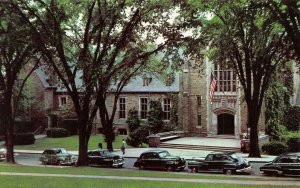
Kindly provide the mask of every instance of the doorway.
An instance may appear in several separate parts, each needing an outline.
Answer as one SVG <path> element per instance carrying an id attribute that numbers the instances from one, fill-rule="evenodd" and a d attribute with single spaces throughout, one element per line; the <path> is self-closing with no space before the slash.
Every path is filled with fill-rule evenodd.
<path id="1" fill-rule="evenodd" d="M 234 135 L 234 115 L 225 113 L 221 114 L 219 114 L 217 119 L 218 121 L 218 134 L 221 135 L 221 134 Z"/>

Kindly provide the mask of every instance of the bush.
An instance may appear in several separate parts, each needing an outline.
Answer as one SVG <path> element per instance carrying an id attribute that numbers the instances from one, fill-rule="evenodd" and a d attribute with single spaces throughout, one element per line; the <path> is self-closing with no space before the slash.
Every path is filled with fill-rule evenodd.
<path id="1" fill-rule="evenodd" d="M 299 152 L 300 150 L 300 135 L 299 135 L 297 136 L 296 136 L 288 138 L 287 142 L 288 150 L 291 152 Z"/>
<path id="2" fill-rule="evenodd" d="M 14 145 L 27 145 L 34 144 L 35 140 L 34 135 L 33 133 L 18 133 L 14 135 Z"/>
<path id="3" fill-rule="evenodd" d="M 33 130 L 33 125 L 31 121 L 15 121 L 15 132 L 18 133 L 27 133 L 35 131 Z"/>
<path id="4" fill-rule="evenodd" d="M 300 107 L 298 106 L 293 106 L 288 109 L 288 110 L 285 114 L 285 120 L 286 126 L 289 131 L 299 131 L 300 129 Z"/>
<path id="5" fill-rule="evenodd" d="M 126 142 L 127 144 L 132 146 L 134 147 L 138 147 L 142 145 L 143 143 L 147 143 L 147 137 L 149 134 L 149 129 L 145 126 L 141 126 L 134 131 L 129 134 L 129 137 L 127 137 Z"/>
<path id="6" fill-rule="evenodd" d="M 47 137 L 54 138 L 62 137 L 66 137 L 70 135 L 70 133 L 64 128 L 49 128 L 51 129 L 46 129 L 46 131 Z"/>
<path id="7" fill-rule="evenodd" d="M 279 155 L 288 151 L 288 148 L 286 144 L 281 142 L 274 141 L 272 142 L 267 143 L 262 146 L 262 151 L 267 154 L 274 155 Z"/>
<path id="8" fill-rule="evenodd" d="M 63 119 L 62 126 L 63 128 L 67 130 L 70 134 L 71 135 L 77 135 L 77 131 L 78 123 L 76 119 L 65 119 L 64 121 Z"/>

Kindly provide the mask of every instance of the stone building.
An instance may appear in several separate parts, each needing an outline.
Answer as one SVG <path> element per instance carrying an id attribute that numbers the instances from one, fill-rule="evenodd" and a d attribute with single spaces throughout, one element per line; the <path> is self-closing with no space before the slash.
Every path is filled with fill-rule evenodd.
<path id="1" fill-rule="evenodd" d="M 247 113 L 246 104 L 243 100 L 243 94 L 242 89 L 238 82 L 236 73 L 231 69 L 217 65 L 213 65 L 210 61 L 206 61 L 204 72 L 199 73 L 199 71 L 194 70 L 187 66 L 185 68 L 180 78 L 179 107 L 179 124 L 188 135 L 195 136 L 208 136 L 221 137 L 225 135 L 227 136 L 239 138 L 239 136 L 248 131 L 247 124 Z M 264 134 L 265 126 L 264 119 L 264 109 L 262 112 L 259 123 L 259 129 L 261 134 Z M 214 93 L 210 97 L 211 85 L 214 76 L 215 82 Z"/>

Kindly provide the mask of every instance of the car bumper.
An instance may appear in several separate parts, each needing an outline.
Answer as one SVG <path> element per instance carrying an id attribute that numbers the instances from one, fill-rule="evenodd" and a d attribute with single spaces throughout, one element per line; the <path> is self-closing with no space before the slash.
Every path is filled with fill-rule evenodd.
<path id="1" fill-rule="evenodd" d="M 112 166 L 115 167 L 123 166 L 125 163 L 125 161 L 115 161 L 117 162 L 113 162 Z"/>
<path id="2" fill-rule="evenodd" d="M 252 168 L 250 165 L 249 167 L 241 169 L 237 169 L 236 172 L 241 173 L 251 173 L 252 172 Z"/>

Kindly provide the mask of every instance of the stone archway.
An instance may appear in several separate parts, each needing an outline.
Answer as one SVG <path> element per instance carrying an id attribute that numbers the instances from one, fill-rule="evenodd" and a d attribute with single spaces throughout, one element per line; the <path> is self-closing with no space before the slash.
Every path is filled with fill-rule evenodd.
<path id="1" fill-rule="evenodd" d="M 217 134 L 220 135 L 226 134 L 227 135 L 234 135 L 234 115 L 227 113 L 220 113 L 222 114 L 218 114 L 217 119 Z"/>

